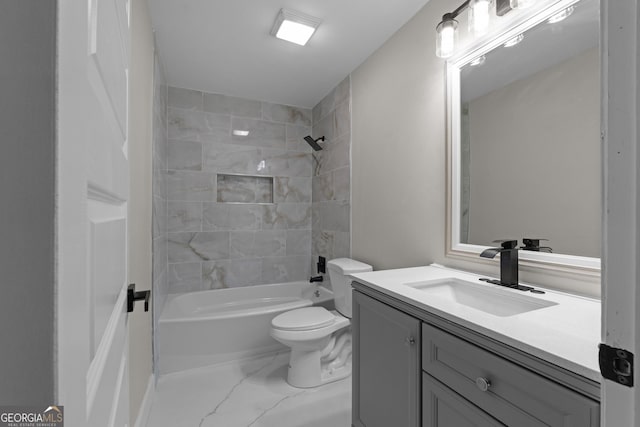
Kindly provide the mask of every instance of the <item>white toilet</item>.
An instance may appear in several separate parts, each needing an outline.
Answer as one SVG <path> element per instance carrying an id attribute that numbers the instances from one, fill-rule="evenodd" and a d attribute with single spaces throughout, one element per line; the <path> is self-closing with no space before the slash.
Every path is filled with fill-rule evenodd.
<path id="1" fill-rule="evenodd" d="M 310 388 L 347 377 L 351 374 L 351 343 L 350 320 L 352 313 L 352 296 L 351 281 L 347 275 L 373 270 L 371 266 L 348 258 L 337 258 L 327 263 L 337 311 L 330 311 L 322 307 L 307 307 L 286 312 L 275 317 L 271 323 L 271 337 L 292 348 L 288 370 L 287 382 L 294 387 Z"/>

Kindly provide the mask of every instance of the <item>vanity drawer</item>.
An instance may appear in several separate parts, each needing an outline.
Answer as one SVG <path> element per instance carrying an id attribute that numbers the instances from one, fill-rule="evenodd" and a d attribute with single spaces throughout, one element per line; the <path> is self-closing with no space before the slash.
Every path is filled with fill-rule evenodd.
<path id="1" fill-rule="evenodd" d="M 429 375 L 423 372 L 422 377 L 423 390 L 422 393 L 423 404 L 422 411 L 423 409 L 422 427 L 508 427 L 496 420 L 474 405 L 469 402 Z"/>
<path id="2" fill-rule="evenodd" d="M 430 325 L 422 323 L 422 369 L 463 397 L 506 425 L 514 427 L 542 426 L 561 427 L 595 427 L 599 425 L 599 404 L 594 401 L 522 367 Z"/>

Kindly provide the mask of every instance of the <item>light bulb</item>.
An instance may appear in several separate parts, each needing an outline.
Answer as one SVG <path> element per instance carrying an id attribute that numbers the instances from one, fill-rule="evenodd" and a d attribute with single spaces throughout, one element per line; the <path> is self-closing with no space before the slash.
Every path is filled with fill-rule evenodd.
<path id="1" fill-rule="evenodd" d="M 457 27 L 458 23 L 455 19 L 449 18 L 445 15 L 442 22 L 440 22 L 436 28 L 437 35 L 436 44 L 436 56 L 443 58 L 447 58 L 453 55 L 457 34 Z"/>
<path id="2" fill-rule="evenodd" d="M 529 7 L 535 4 L 536 0 L 510 0 L 510 7 L 513 9 L 524 9 Z"/>
<path id="3" fill-rule="evenodd" d="M 480 36 L 487 33 L 489 27 L 490 11 L 490 0 L 471 0 L 469 4 L 469 31 L 478 36 Z"/>

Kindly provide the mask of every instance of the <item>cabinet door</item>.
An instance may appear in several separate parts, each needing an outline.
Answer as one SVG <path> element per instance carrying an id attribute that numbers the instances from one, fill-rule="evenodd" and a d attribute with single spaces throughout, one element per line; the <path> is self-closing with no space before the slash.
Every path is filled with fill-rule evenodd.
<path id="1" fill-rule="evenodd" d="M 353 300 L 353 414 L 353 424 L 357 427 L 419 427 L 420 410 L 420 369 L 419 365 L 420 339 L 420 322 L 416 319 L 358 292 L 354 291 Z"/>
<path id="2" fill-rule="evenodd" d="M 422 427 L 505 427 L 505 425 L 496 420 L 427 374 L 423 374 L 423 396 Z"/>

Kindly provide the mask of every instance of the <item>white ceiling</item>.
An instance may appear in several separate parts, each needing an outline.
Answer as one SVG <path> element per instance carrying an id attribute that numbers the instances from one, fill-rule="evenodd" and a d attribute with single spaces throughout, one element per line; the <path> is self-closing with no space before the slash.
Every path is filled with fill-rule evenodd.
<path id="1" fill-rule="evenodd" d="M 422 8 L 430 0 L 148 0 L 159 54 L 165 71 L 167 83 L 173 86 L 308 108 L 312 108 L 341 81 Z M 269 34 L 280 8 L 292 9 L 322 19 L 322 23 L 307 45 L 300 46 L 277 39 Z"/>

